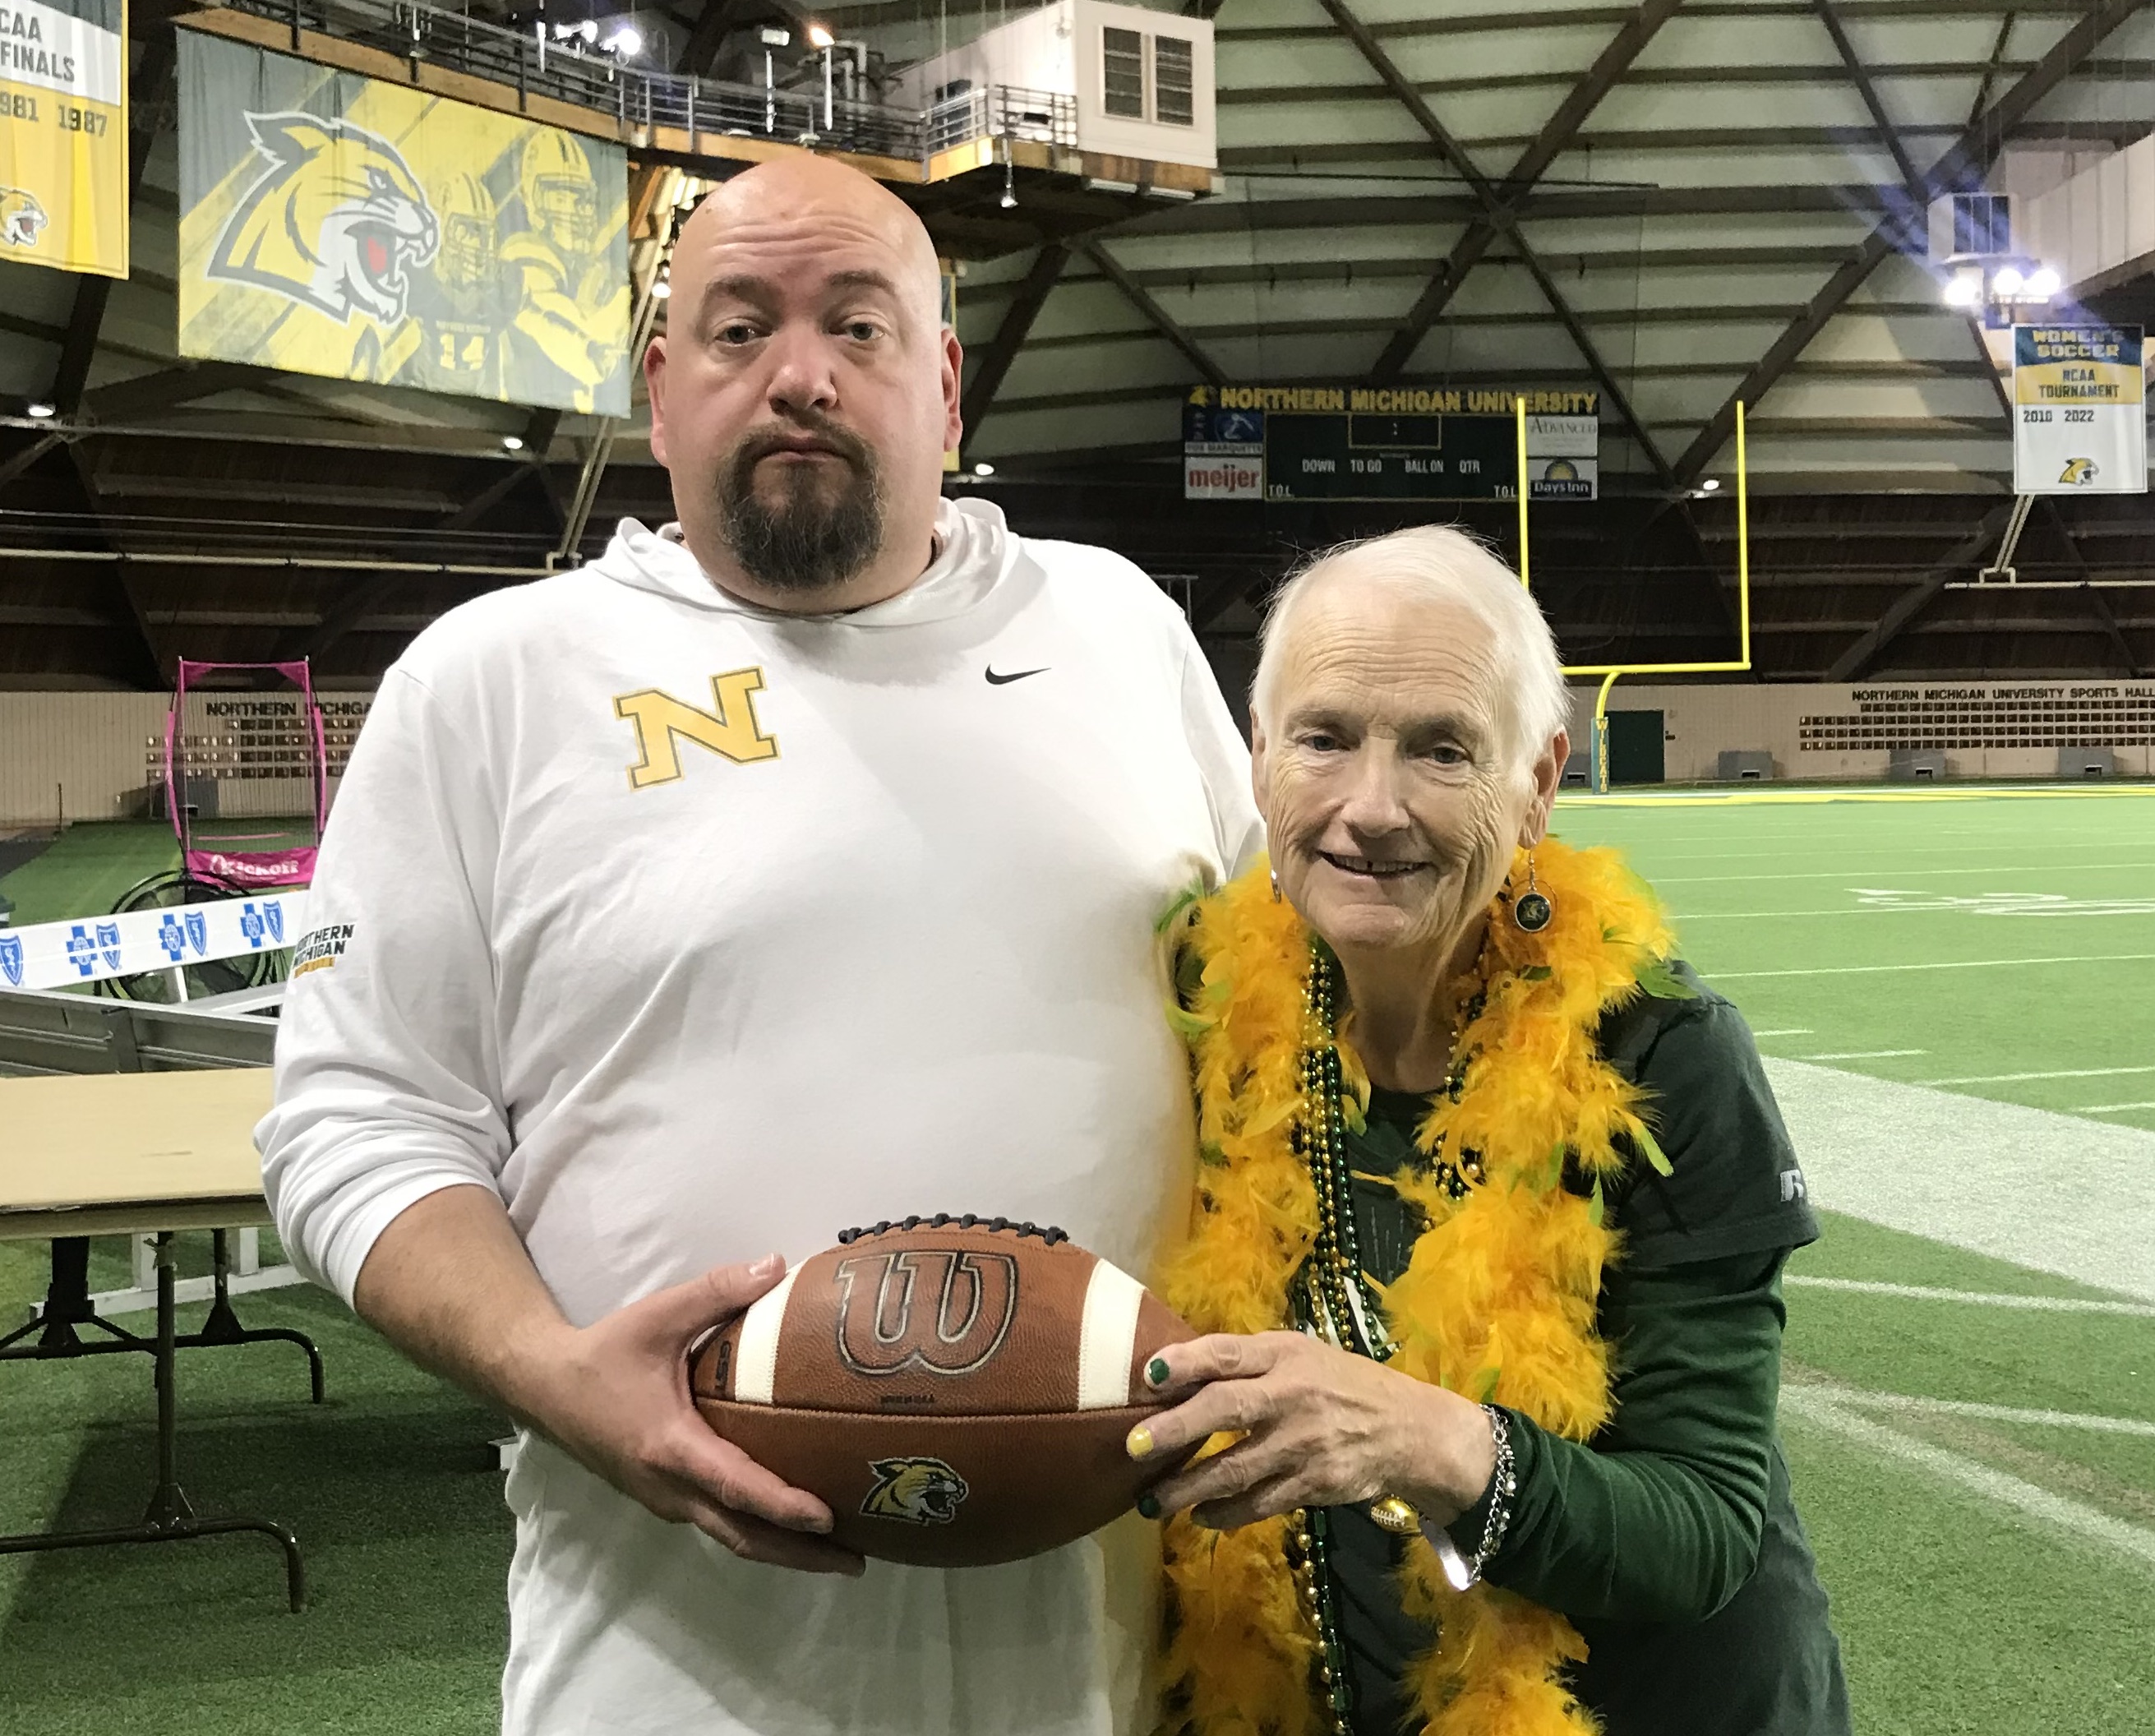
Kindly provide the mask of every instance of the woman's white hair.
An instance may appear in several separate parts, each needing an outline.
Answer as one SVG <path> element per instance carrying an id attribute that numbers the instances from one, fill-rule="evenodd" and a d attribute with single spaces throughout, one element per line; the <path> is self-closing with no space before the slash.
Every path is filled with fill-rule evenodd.
<path id="1" fill-rule="evenodd" d="M 1504 675 L 1512 729 L 1508 770 L 1528 770 L 1559 731 L 1569 730 L 1573 711 L 1560 658 L 1548 622 L 1515 572 L 1480 541 L 1455 527 L 1417 526 L 1334 547 L 1292 573 L 1275 595 L 1260 631 L 1260 654 L 1251 694 L 1253 710 L 1269 736 L 1275 725 L 1275 688 L 1293 620 L 1313 586 L 1347 572 L 1398 587 L 1422 598 L 1467 607 L 1491 629 Z"/>

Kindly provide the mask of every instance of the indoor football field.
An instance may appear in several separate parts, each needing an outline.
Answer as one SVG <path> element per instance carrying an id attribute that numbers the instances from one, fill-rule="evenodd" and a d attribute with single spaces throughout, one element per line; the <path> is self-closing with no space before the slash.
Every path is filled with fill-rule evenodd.
<path id="1" fill-rule="evenodd" d="M 1568 796 L 1557 829 L 1573 842 L 1618 844 L 1669 904 L 1688 955 L 1750 1018 L 1829 1231 L 1790 1267 L 1782 1430 L 1846 1655 L 1859 1729 L 1869 1736 L 2144 1733 L 2155 1690 L 2155 789 L 1881 788 Z M 0 1559 L 0 1733 L 479 1733 L 493 1727 L 509 1530 L 491 1445 L 499 1421 L 401 1360 L 321 1293 L 288 1288 L 239 1298 L 248 1325 L 297 1324 L 327 1359 L 330 1402 L 310 1406 L 300 1354 L 280 1344 L 182 1356 L 182 1456 L 190 1477 L 222 1507 L 283 1514 L 306 1546 L 313 1605 L 304 1620 L 286 1615 L 269 1548 L 258 1538 Z M 153 1451 L 146 1370 L 133 1357 L 5 1366 L 8 1430 L 0 1438 L 0 1531 L 132 1513 Z M 26 921 L 99 907 L 164 863 L 171 837 L 156 827 L 80 826 L 0 880 Z M 0 1327 L 42 1293 L 43 1247 L 0 1247 Z M 125 1283 L 125 1246 L 97 1245 L 93 1288 Z M 183 1272 L 204 1269 L 207 1237 L 192 1236 Z"/>

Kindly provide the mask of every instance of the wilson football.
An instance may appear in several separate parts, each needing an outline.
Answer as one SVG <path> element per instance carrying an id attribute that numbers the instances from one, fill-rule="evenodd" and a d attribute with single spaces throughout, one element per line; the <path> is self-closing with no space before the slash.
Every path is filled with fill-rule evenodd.
<path id="1" fill-rule="evenodd" d="M 1114 1519 L 1170 1467 L 1132 1462 L 1124 1446 L 1128 1429 L 1154 1409 L 1141 1376 L 1154 1352 L 1195 1334 L 1138 1282 L 1049 1227 L 940 1214 L 845 1233 L 839 1245 L 793 1267 L 779 1284 L 691 1352 L 690 1391 L 711 1426 L 777 1475 L 829 1503 L 837 1543 L 870 1557 L 940 1567 L 996 1564 L 1062 1546 Z"/>

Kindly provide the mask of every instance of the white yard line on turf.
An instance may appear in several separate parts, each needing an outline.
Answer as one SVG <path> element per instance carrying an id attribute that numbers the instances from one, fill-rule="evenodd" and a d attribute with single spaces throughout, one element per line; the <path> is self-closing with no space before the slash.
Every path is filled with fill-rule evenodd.
<path id="1" fill-rule="evenodd" d="M 2068 1078 L 2087 1078 L 2155 1073 L 2155 1065 L 2137 1065 L 2111 1068 L 2022 1072 L 1980 1076 L 1957 1076 L 1912 1082 L 1931 1087 L 2027 1082 Z"/>
<path id="2" fill-rule="evenodd" d="M 1811 1203 L 2136 1299 L 2155 1300 L 2155 1130 L 1883 1078 L 1862 1072 L 1768 1055 L 1763 1064 L 1804 1170 Z"/>
<path id="3" fill-rule="evenodd" d="M 2088 900 L 2106 907 L 2084 909 L 2028 908 L 2024 902 L 2035 895 L 1997 894 L 1992 899 L 2012 898 L 2024 901 L 2019 908 L 1985 907 L 1975 902 L 1912 905 L 1882 904 L 1855 904 L 1831 909 L 1730 912 L 1697 912 L 1670 915 L 1669 921 L 1680 923 L 1726 919 L 1759 920 L 1806 918 L 1838 918 L 1856 914 L 1919 914 L 2040 915 L 2049 919 L 2078 918 L 2110 921 L 2155 914 L 2155 910 L 2113 909 L 2119 900 Z"/>
<path id="4" fill-rule="evenodd" d="M 1782 1389 L 1780 1413 L 1888 1457 L 1913 1466 L 2040 1523 L 2052 1533 L 2065 1532 L 2103 1546 L 2155 1570 L 2155 1532 L 1860 1415 L 1850 1405 L 1793 1386 Z"/>
<path id="5" fill-rule="evenodd" d="M 1754 1038 L 1782 1037 L 1811 1035 L 1815 1033 L 1811 1027 L 1784 1027 L 1773 1029 L 1755 1031 L 1752 1033 Z"/>
<path id="6" fill-rule="evenodd" d="M 1912 1415 L 1944 1415 L 2004 1422 L 2155 1438 L 2155 1422 L 2144 1419 L 1943 1399 L 1847 1387 L 1835 1382 L 1791 1382 L 1782 1391 L 1799 1390 L 1828 1401 L 1864 1411 L 1880 1411 Z"/>
<path id="7" fill-rule="evenodd" d="M 1735 980 L 1816 976 L 1831 975 L 1892 973 L 1907 971 L 1979 968 L 1990 969 L 2043 965 L 2072 965 L 2155 961 L 2155 954 L 2106 954 L 2094 955 L 2064 955 L 1951 961 L 1932 961 L 1886 965 L 1789 968 L 1741 971 L 1717 970 L 1712 974 L 1714 982 Z"/>
<path id="8" fill-rule="evenodd" d="M 2081 1106 L 2072 1112 L 2083 1114 L 2101 1114 L 2155 1109 L 2155 1099 L 2106 1105 Z"/>
<path id="9" fill-rule="evenodd" d="M 1970 867 L 1964 864 L 1934 869 L 1908 868 L 1896 870 L 1902 878 L 2014 874 L 2036 874 L 2155 868 L 2155 863 L 2055 863 L 2004 867 Z M 1830 870 L 1737 874 L 1660 877 L 1653 883 L 1658 886 L 1678 884 L 1715 884 L 1743 882 L 1780 882 L 1811 878 L 1845 878 L 1849 871 L 1844 867 Z"/>
<path id="10" fill-rule="evenodd" d="M 1784 1276 L 1784 1286 L 1839 1293 L 1888 1296 L 1904 1299 L 1932 1300 L 2027 1311 L 2106 1314 L 2155 1319 L 2155 1304 L 2105 1298 L 2069 1298 L 1965 1290 L 1879 1281 L 1789 1273 Z"/>
<path id="11" fill-rule="evenodd" d="M 1928 1051 L 1918 1048 L 1905 1048 L 1859 1052 L 1833 1052 L 1812 1054 L 1799 1058 L 1811 1062 L 1822 1062 L 1912 1057 L 1926 1054 Z"/>

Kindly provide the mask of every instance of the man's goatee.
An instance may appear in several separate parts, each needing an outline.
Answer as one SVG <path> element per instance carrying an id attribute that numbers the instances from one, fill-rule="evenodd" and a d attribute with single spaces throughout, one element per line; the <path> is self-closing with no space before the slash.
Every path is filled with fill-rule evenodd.
<path id="1" fill-rule="evenodd" d="M 765 433 L 745 438 L 719 478 L 721 529 L 729 550 L 750 578 L 774 591 L 804 595 L 836 590 L 859 575 L 878 555 L 883 540 L 884 505 L 879 471 L 873 448 L 847 430 L 819 418 L 804 419 L 787 433 L 810 433 L 838 454 L 843 468 L 834 494 L 826 487 L 822 465 L 791 467 L 781 499 L 773 506 L 757 494 L 755 474 L 756 463 L 788 444 L 786 434 Z"/>

